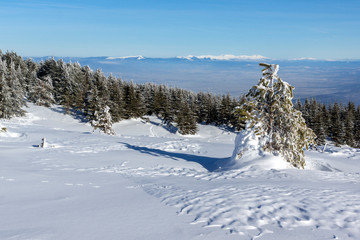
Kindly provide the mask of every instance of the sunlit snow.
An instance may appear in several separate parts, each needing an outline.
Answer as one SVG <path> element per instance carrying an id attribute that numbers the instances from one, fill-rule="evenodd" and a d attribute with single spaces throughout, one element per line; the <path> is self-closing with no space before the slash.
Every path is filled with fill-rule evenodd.
<path id="1" fill-rule="evenodd" d="M 229 164 L 234 149 L 235 133 L 213 126 L 199 125 L 198 135 L 190 137 L 180 135 L 162 125 L 159 119 L 150 116 L 150 123 L 139 119 L 126 120 L 113 125 L 117 136 L 109 136 L 93 131 L 89 124 L 62 113 L 62 108 L 54 106 L 50 109 L 30 105 L 26 117 L 0 121 L 0 127 L 7 127 L 7 132 L 0 133 L 0 240 L 39 239 L 43 240 L 136 239 L 248 239 L 285 240 L 294 239 L 360 239 L 360 150 L 343 146 L 339 148 L 329 145 L 323 153 L 319 150 L 306 152 L 307 162 L 305 170 L 277 167 L 273 161 L 283 161 L 270 156 L 253 160 L 249 158 L 235 166 Z M 39 148 L 42 137 L 47 139 L 47 148 Z"/>

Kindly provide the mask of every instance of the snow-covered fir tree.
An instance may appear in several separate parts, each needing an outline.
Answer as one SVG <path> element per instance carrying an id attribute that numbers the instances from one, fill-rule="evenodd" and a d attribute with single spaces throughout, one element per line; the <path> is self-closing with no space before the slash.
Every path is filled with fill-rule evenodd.
<path id="1" fill-rule="evenodd" d="M 35 103 L 36 105 L 50 107 L 53 103 L 54 105 L 55 101 L 53 95 L 53 90 L 52 81 L 50 77 L 51 76 L 46 76 L 42 79 L 37 78 L 36 74 L 35 70 L 32 75 L 32 79 L 31 83 L 35 85 L 31 87 L 28 94 L 28 100 Z"/>
<path id="2" fill-rule="evenodd" d="M 260 150 L 272 153 L 276 155 L 280 155 L 293 166 L 299 168 L 304 168 L 305 164 L 304 152 L 303 148 L 308 148 L 310 144 L 315 144 L 315 135 L 311 129 L 307 127 L 305 121 L 300 112 L 293 107 L 292 100 L 294 87 L 280 79 L 277 75 L 280 66 L 273 64 L 259 64 L 264 67 L 263 72 L 263 76 L 257 85 L 252 87 L 247 95 L 248 101 L 244 104 L 235 110 L 235 115 L 238 116 L 239 121 L 245 121 L 247 122 L 245 131 L 250 134 L 255 134 L 258 139 Z M 247 149 L 235 146 L 235 152 L 233 156 L 239 159 Z"/>
<path id="3" fill-rule="evenodd" d="M 24 91 L 19 79 L 19 72 L 16 70 L 14 62 L 10 58 L 10 65 L 4 60 L 0 60 L 0 118 L 10 118 L 14 116 L 23 116 L 26 112 L 21 108 L 27 105 L 24 98 Z"/>
<path id="4" fill-rule="evenodd" d="M 177 127 L 180 134 L 185 135 L 192 135 L 196 134 L 197 130 L 196 119 L 192 110 L 191 110 L 186 102 L 182 101 L 180 104 L 180 108 L 178 113 L 177 113 L 175 121 Z"/>
<path id="5" fill-rule="evenodd" d="M 111 135 L 115 135 L 115 133 L 113 129 L 112 128 L 112 120 L 111 115 L 109 112 L 110 108 L 109 107 L 105 105 L 106 106 L 102 108 L 98 111 L 95 111 L 94 115 L 94 119 L 91 122 L 91 124 L 94 129 L 94 130 L 98 129 L 106 134 Z"/>
<path id="6" fill-rule="evenodd" d="M 337 146 L 340 146 L 342 144 L 344 144 L 344 134 L 345 136 L 344 129 L 344 125 L 341 119 L 342 106 L 335 102 L 332 107 L 331 110 L 331 117 L 330 115 L 331 123 L 330 127 L 331 131 L 331 136 L 332 141 L 334 141 Z"/>
<path id="7" fill-rule="evenodd" d="M 122 88 L 122 83 L 121 79 L 117 79 L 111 75 L 110 75 L 108 79 L 109 83 L 109 92 L 110 100 L 109 98 L 110 107 L 110 111 L 112 118 L 113 122 L 118 122 L 123 118 L 124 110 L 124 106 Z"/>
<path id="8" fill-rule="evenodd" d="M 349 102 L 347 108 L 346 106 L 345 119 L 345 142 L 348 146 L 354 147 L 355 145 L 354 133 L 355 121 L 355 106 L 353 103 Z"/>

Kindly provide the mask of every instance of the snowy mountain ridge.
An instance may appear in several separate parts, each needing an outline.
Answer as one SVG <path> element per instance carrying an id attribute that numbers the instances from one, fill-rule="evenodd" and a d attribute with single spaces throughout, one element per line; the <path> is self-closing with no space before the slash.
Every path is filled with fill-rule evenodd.
<path id="1" fill-rule="evenodd" d="M 107 60 L 111 60 L 122 59 L 132 59 L 141 60 L 146 58 L 140 55 L 136 55 L 138 56 L 132 56 L 116 57 L 106 57 Z"/>
<path id="2" fill-rule="evenodd" d="M 189 55 L 185 56 L 167 57 L 162 58 L 160 57 L 145 57 L 141 55 L 132 56 L 112 57 L 106 57 L 106 60 L 123 60 L 130 59 L 141 60 L 148 59 L 146 60 L 155 59 L 183 59 L 191 61 L 198 60 L 202 60 L 223 61 L 227 61 L 248 60 L 259 60 L 270 59 L 270 58 L 262 56 L 263 55 L 239 55 L 227 54 L 224 54 L 220 55 Z M 305 60 L 305 57 L 304 59 L 301 60 Z"/>
<path id="3" fill-rule="evenodd" d="M 224 54 L 222 55 L 200 55 L 196 56 L 192 55 L 182 56 L 177 56 L 176 58 L 182 59 L 186 59 L 191 61 L 199 59 L 204 60 L 217 60 L 221 61 L 236 60 L 259 60 L 270 59 L 261 55 L 240 55 Z"/>

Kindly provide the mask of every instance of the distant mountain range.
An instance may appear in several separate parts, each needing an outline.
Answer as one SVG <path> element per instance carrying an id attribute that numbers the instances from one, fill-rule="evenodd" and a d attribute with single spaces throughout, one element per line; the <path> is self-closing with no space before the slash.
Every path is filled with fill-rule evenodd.
<path id="1" fill-rule="evenodd" d="M 259 55 L 248 56 L 244 55 L 237 56 L 233 55 L 206 55 L 196 56 L 191 55 L 169 58 L 152 58 L 141 56 L 113 57 L 88 57 L 84 58 L 78 57 L 53 57 L 57 59 L 61 58 L 66 62 L 70 61 L 74 62 L 78 62 L 82 65 L 89 65 L 92 69 L 96 69 L 100 68 L 105 74 L 112 74 L 125 80 L 141 83 L 150 82 L 188 89 L 194 91 L 207 91 L 220 94 L 224 94 L 229 93 L 234 96 L 246 93 L 251 86 L 256 84 L 261 76 L 261 69 L 258 65 L 259 62 L 275 63 L 280 65 L 279 76 L 284 80 L 295 86 L 295 99 L 301 99 L 314 97 L 323 102 L 331 102 L 336 101 L 345 103 L 351 100 L 360 105 L 360 64 L 360 60 L 344 60 L 340 61 L 322 60 L 318 60 L 311 58 L 305 58 L 286 60 L 280 60 L 272 59 Z M 46 59 L 50 57 L 34 57 L 33 60 L 38 62 Z"/>

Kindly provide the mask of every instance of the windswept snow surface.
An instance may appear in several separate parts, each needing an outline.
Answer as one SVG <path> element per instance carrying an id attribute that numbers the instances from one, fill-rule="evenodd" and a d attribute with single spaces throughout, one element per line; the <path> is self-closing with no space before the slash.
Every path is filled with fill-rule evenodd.
<path id="1" fill-rule="evenodd" d="M 123 121 L 114 125 L 117 136 L 108 136 L 92 131 L 90 125 L 70 116 L 62 114 L 62 109 L 57 106 L 50 109 L 31 105 L 25 117 L 0 121 L 0 127 L 6 127 L 8 131 L 0 134 L 0 240 L 38 239 L 42 240 L 141 239 L 262 239 L 270 240 L 307 239 L 360 239 L 360 150 L 350 148 L 329 146 L 324 153 L 313 151 L 307 152 L 307 170 L 288 168 L 264 168 L 250 161 L 231 170 L 223 169 L 230 161 L 234 146 L 235 134 L 213 126 L 199 126 L 200 132 L 195 136 L 181 136 L 161 124 L 157 118 L 151 117 L 148 123 L 139 119 Z M 47 138 L 48 148 L 38 148 L 42 138 Z M 275 161 L 269 156 L 261 161 Z"/>

